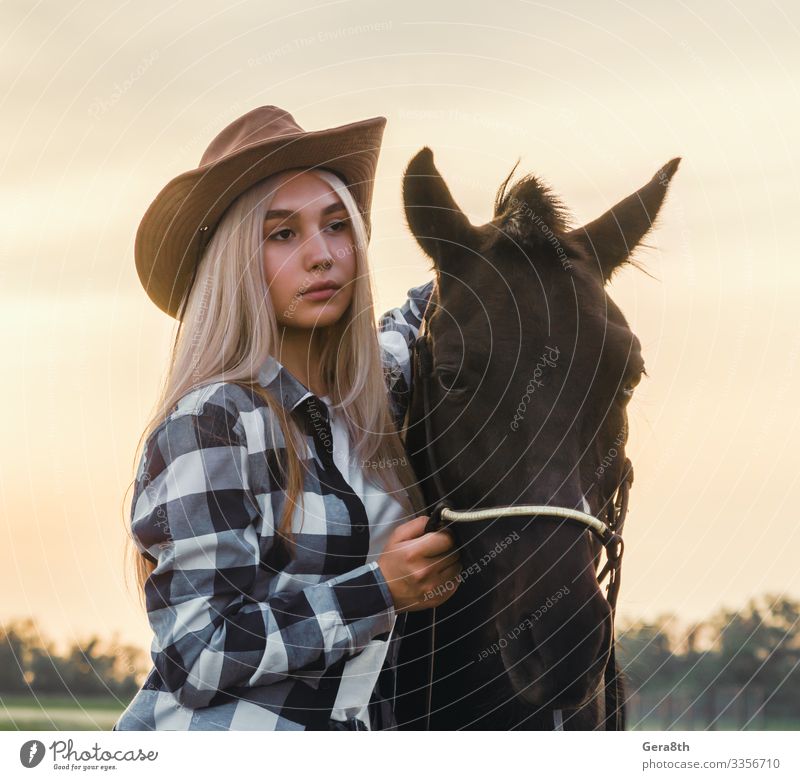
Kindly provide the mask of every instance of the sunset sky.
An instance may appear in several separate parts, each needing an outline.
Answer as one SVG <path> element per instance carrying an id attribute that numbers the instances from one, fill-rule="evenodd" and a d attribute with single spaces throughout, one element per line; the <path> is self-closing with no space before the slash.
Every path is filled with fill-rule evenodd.
<path id="1" fill-rule="evenodd" d="M 561 195 L 578 221 L 588 221 L 643 184 L 670 158 L 683 157 L 658 224 L 636 256 L 652 277 L 630 267 L 613 282 L 612 293 L 643 344 L 648 373 L 630 406 L 630 455 L 635 465 L 619 611 L 622 618 L 673 613 L 688 621 L 770 591 L 800 599 L 798 490 L 800 262 L 795 231 L 800 191 L 800 11 L 795 3 L 712 2 L 696 4 L 495 1 L 491 3 L 243 2 L 234 4 L 145 2 L 61 4 L 52 2 L 0 4 L 4 80 L 0 91 L 2 264 L 0 318 L 5 368 L 1 396 L 5 419 L 0 472 L 2 620 L 33 614 L 46 632 L 64 641 L 114 633 L 147 649 L 152 634 L 134 593 L 123 580 L 123 545 L 135 448 L 163 376 L 174 322 L 148 301 L 134 272 L 133 243 L 138 222 L 151 200 L 170 178 L 196 165 L 208 143 L 230 120 L 261 104 L 281 105 L 308 131 L 380 115 L 388 117 L 375 188 L 371 258 L 380 312 L 403 301 L 408 288 L 430 279 L 428 263 L 404 224 L 399 189 L 403 168 L 416 151 L 428 144 L 456 199 L 475 224 L 489 220 L 495 190 L 520 155 L 518 174 L 535 171 Z"/>

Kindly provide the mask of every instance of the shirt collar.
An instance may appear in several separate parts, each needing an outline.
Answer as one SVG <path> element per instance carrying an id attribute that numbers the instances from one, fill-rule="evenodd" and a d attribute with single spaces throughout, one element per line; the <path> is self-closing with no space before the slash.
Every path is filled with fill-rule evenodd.
<path id="1" fill-rule="evenodd" d="M 304 385 L 281 363 L 274 357 L 269 355 L 262 365 L 257 377 L 259 384 L 270 392 L 275 398 L 279 400 L 286 410 L 292 411 L 308 398 L 319 398 Z M 322 401 L 327 402 L 327 397 L 320 397 Z"/>

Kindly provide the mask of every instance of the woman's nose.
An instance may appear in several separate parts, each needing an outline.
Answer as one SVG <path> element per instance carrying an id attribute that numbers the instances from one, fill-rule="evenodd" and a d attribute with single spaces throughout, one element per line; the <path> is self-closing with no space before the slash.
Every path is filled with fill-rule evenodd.
<path id="1" fill-rule="evenodd" d="M 327 265 L 331 264 L 333 260 L 332 251 L 328 244 L 325 234 L 321 231 L 317 231 L 311 236 L 307 240 L 304 247 L 304 255 L 306 264 L 309 270 L 319 265 Z"/>

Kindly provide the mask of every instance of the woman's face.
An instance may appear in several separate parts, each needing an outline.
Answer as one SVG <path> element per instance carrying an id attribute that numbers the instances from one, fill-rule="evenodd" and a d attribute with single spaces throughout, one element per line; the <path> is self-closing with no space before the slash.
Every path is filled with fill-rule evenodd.
<path id="1" fill-rule="evenodd" d="M 292 173 L 275 193 L 264 222 L 264 249 L 263 258 L 266 281 L 279 325 L 298 328 L 322 328 L 338 322 L 352 300 L 356 266 L 355 250 L 351 223 L 341 200 L 329 185 L 308 172 Z M 314 292 L 314 286 L 329 283 L 336 285 L 334 290 Z"/>

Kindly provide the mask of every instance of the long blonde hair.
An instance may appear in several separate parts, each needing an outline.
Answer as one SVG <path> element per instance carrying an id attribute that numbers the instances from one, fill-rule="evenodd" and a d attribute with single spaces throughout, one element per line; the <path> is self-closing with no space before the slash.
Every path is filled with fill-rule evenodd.
<path id="1" fill-rule="evenodd" d="M 222 381 L 240 384 L 264 398 L 273 419 L 278 419 L 289 454 L 286 471 L 287 499 L 275 533 L 291 547 L 291 519 L 304 487 L 302 431 L 279 403 L 257 383 L 257 373 L 269 355 L 276 356 L 279 328 L 264 276 L 263 251 L 263 222 L 277 189 L 291 172 L 285 170 L 253 185 L 229 206 L 203 252 L 176 332 L 167 374 L 156 407 L 138 442 L 136 460 L 140 458 L 143 444 L 185 394 L 200 386 Z M 424 503 L 391 415 L 377 335 L 364 220 L 347 186 L 334 172 L 321 169 L 309 169 L 337 193 L 348 213 L 353 232 L 357 268 L 351 304 L 339 321 L 324 330 L 320 372 L 333 405 L 342 410 L 354 454 L 365 464 L 391 464 L 392 468 L 363 468 L 366 480 L 394 495 L 410 518 L 423 512 Z M 128 528 L 127 551 L 131 552 L 140 599 L 145 582 L 155 566 L 136 548 Z"/>

